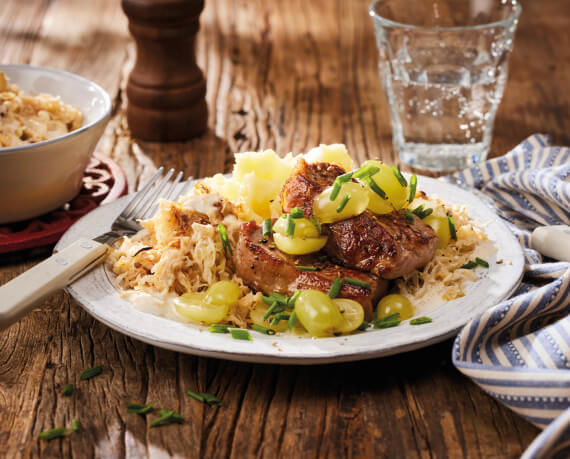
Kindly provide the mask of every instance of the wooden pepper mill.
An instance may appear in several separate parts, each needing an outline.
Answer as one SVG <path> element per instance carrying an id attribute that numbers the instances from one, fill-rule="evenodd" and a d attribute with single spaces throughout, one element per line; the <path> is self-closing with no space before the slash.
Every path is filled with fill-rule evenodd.
<path id="1" fill-rule="evenodd" d="M 129 20 L 129 29 L 136 42 L 137 52 L 136 62 L 128 80 L 127 89 L 128 104 L 127 109 L 127 118 L 131 133 L 136 138 L 155 141 L 180 141 L 189 139 L 198 135 L 205 131 L 207 126 L 207 107 L 205 99 L 206 85 L 204 77 L 196 62 L 194 45 L 196 34 L 199 28 L 199 17 L 204 5 L 204 0 L 122 0 L 122 7 Z"/>

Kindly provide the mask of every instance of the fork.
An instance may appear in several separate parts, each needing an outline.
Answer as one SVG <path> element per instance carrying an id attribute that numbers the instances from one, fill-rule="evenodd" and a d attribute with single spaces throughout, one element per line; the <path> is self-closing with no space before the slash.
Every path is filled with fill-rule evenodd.
<path id="1" fill-rule="evenodd" d="M 7 283 L 0 287 L 0 330 L 6 328 L 15 322 L 47 296 L 72 283 L 100 263 L 104 258 L 110 246 L 121 237 L 132 235 L 142 229 L 139 221 L 151 217 L 157 207 L 159 198 L 173 199 L 183 194 L 191 179 L 178 191 L 184 173 L 180 171 L 172 182 L 169 182 L 176 170 L 171 169 L 162 177 L 164 168 L 160 167 L 147 183 L 131 200 L 112 224 L 111 230 L 93 239 L 81 238 Z"/>

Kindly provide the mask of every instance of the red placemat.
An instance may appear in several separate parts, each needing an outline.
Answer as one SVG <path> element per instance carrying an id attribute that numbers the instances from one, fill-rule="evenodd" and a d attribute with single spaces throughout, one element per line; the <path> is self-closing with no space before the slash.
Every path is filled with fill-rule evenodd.
<path id="1" fill-rule="evenodd" d="M 127 192 L 127 183 L 125 175 L 119 166 L 113 161 L 94 152 L 85 171 L 83 179 L 83 186 L 80 192 L 72 201 L 49 213 L 27 221 L 10 224 L 0 225 L 0 254 L 49 245 L 57 242 L 63 233 L 78 219 L 101 204 L 105 204 L 118 198 Z"/>

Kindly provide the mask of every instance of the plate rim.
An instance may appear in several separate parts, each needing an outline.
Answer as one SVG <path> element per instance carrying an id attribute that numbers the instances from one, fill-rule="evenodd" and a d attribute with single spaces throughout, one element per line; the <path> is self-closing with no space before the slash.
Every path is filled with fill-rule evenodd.
<path id="1" fill-rule="evenodd" d="M 453 336 L 471 320 L 484 310 L 477 310 L 462 323 L 440 332 L 435 331 L 433 335 L 427 338 L 419 336 L 398 345 L 369 349 L 357 349 L 347 352 L 341 349 L 323 354 L 292 355 L 282 352 L 256 350 L 246 351 L 239 349 L 232 351 L 222 341 L 222 348 L 213 348 L 209 345 L 203 346 L 199 341 L 191 344 L 177 342 L 164 337 L 158 338 L 152 330 L 140 330 L 112 320 L 103 313 L 87 299 L 83 297 L 77 283 L 64 288 L 87 312 L 100 322 L 121 333 L 148 344 L 178 352 L 206 357 L 253 363 L 302 365 L 328 364 L 372 359 L 407 352 L 436 344 Z M 495 210 L 474 193 L 470 193 L 473 200 L 480 206 L 493 214 L 495 221 L 501 228 L 502 235 L 515 243 L 517 260 L 511 260 L 513 265 L 519 264 L 518 276 L 510 288 L 497 298 L 495 305 L 511 296 L 521 283 L 524 273 L 524 256 L 522 248 L 516 237 L 497 214 Z M 74 233 L 74 230 L 86 220 L 93 218 L 97 214 L 114 207 L 120 211 L 124 204 L 119 207 L 119 203 L 126 202 L 132 194 L 119 199 L 108 205 L 102 206 L 84 216 L 68 229 L 56 246 L 54 250 L 61 249 Z M 421 181 L 427 181 L 433 185 L 456 188 L 463 193 L 470 192 L 451 183 L 444 182 L 430 177 L 418 176 Z M 189 326 L 186 324 L 153 314 L 161 329 L 160 321 L 169 321 L 174 326 Z M 262 337 L 255 334 L 254 339 L 271 339 L 278 342 L 283 336 Z M 137 313 L 153 315 L 136 309 L 134 305 L 119 297 L 118 299 L 133 308 Z M 102 270 L 106 273 L 104 266 L 100 265 L 93 272 L 86 275 L 83 279 L 93 276 L 95 272 Z M 338 340 L 339 337 L 319 338 L 319 340 Z M 192 328 L 200 327 L 200 332 L 204 331 L 204 326 L 192 324 Z M 118 290 L 113 286 L 113 294 L 119 295 Z M 341 338 L 350 339 L 350 335 Z M 434 311 L 443 306 L 439 305 Z M 109 223 L 113 220 L 109 218 Z"/>

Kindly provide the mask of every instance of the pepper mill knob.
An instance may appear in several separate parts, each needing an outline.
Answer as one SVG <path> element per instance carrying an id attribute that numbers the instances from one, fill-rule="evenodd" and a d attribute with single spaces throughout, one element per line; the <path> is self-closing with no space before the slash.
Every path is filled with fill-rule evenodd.
<path id="1" fill-rule="evenodd" d="M 205 131 L 207 126 L 206 84 L 203 75 L 196 62 L 194 46 L 196 34 L 199 28 L 199 17 L 204 5 L 204 0 L 122 0 L 122 8 L 129 20 L 129 29 L 136 42 L 137 54 L 135 65 L 128 79 L 127 90 L 128 103 L 127 110 L 127 120 L 133 137 L 155 141 L 180 141 L 189 139 L 198 135 Z"/>

